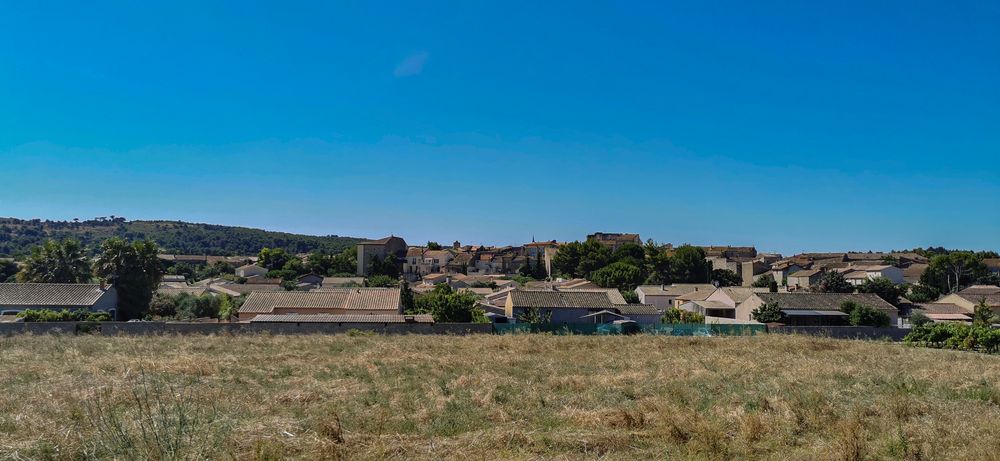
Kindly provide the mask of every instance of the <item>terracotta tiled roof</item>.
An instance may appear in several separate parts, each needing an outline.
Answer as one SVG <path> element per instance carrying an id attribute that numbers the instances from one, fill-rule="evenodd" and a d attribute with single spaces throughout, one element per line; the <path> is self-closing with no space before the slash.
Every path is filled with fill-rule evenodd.
<path id="1" fill-rule="evenodd" d="M 357 315 L 353 314 L 288 314 L 284 315 L 276 314 L 260 314 L 249 321 L 253 323 L 413 323 L 434 324 L 433 316 L 425 314 L 409 316 L 398 314 Z"/>
<path id="2" fill-rule="evenodd" d="M 1000 287 L 991 285 L 973 285 L 958 292 L 957 294 L 963 297 L 976 296 L 991 295 L 1000 294 Z"/>
<path id="3" fill-rule="evenodd" d="M 878 309 L 896 311 L 896 308 L 876 295 L 868 293 L 854 294 L 826 293 L 796 293 L 755 293 L 760 298 L 766 302 L 776 302 L 782 309 L 789 310 L 803 309 L 808 310 L 839 310 L 842 303 L 846 301 L 851 301 Z"/>
<path id="4" fill-rule="evenodd" d="M 715 291 L 716 286 L 709 284 L 674 284 L 665 286 L 657 285 L 643 285 L 638 287 L 645 295 L 664 296 L 678 296 L 701 290 Z"/>
<path id="5" fill-rule="evenodd" d="M 41 306 L 77 306 L 86 307 L 94 305 L 106 292 L 97 284 L 71 284 L 49 283 L 0 283 L 0 305 Z"/>
<path id="6" fill-rule="evenodd" d="M 626 316 L 633 315 L 657 315 L 661 312 L 654 306 L 641 304 L 629 304 L 616 307 L 619 313 Z"/>
<path id="7" fill-rule="evenodd" d="M 567 292 L 540 290 L 512 290 L 510 295 L 514 308 L 533 307 L 560 308 L 613 308 L 617 306 L 609 297 L 606 292 L 582 291 L 573 291 Z"/>
<path id="8" fill-rule="evenodd" d="M 398 312 L 400 307 L 400 290 L 396 288 L 344 288 L 346 289 L 317 292 L 252 292 L 240 309 L 240 313 L 271 313 L 275 308 L 328 309 L 361 310 L 376 310 L 392 312 Z"/>

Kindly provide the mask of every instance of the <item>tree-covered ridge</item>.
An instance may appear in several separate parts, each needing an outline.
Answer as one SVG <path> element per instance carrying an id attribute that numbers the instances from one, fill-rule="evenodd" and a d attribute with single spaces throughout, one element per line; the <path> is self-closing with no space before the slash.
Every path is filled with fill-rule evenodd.
<path id="1" fill-rule="evenodd" d="M 61 240 L 70 239 L 76 240 L 92 252 L 96 251 L 101 242 L 114 236 L 132 240 L 151 239 L 157 243 L 163 252 L 178 254 L 213 255 L 255 255 L 263 248 L 281 248 L 291 253 L 302 253 L 320 250 L 336 254 L 364 239 L 336 236 L 311 236 L 241 227 L 174 221 L 129 221 L 121 217 L 111 216 L 82 221 L 25 220 L 13 218 L 0 218 L 0 256 L 23 256 L 29 253 L 31 247 L 40 245 L 49 239 Z"/>

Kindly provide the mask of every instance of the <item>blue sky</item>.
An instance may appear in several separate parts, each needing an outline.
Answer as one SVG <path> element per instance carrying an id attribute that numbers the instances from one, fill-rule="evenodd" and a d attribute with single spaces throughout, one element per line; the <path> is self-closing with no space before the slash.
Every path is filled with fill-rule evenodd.
<path id="1" fill-rule="evenodd" d="M 392 233 L 417 242 L 522 243 L 531 239 L 579 240 L 592 231 L 631 231 L 664 243 L 752 244 L 769 251 L 908 248 L 928 245 L 984 249 L 1000 247 L 1000 2 L 589 2 L 472 2 L 220 3 L 199 1 L 149 5 L 144 2 L 26 2 L 5 5 L 0 25 L 0 216 L 66 219 L 113 215 L 137 219 L 179 219 L 308 233 L 377 237 Z"/>

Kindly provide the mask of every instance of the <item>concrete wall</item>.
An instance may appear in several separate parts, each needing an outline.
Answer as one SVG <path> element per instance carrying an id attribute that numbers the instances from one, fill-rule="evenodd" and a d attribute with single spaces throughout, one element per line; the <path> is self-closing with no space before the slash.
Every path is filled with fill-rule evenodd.
<path id="1" fill-rule="evenodd" d="M 801 334 L 827 337 L 841 339 L 888 339 L 894 341 L 901 341 L 912 330 L 892 327 L 884 328 L 847 326 L 841 327 L 803 326 L 787 326 L 775 327 L 769 326 L 768 330 L 770 333 L 783 334 Z"/>
<path id="2" fill-rule="evenodd" d="M 29 333 L 34 334 L 76 334 L 78 330 L 82 333 L 102 334 L 106 336 L 127 335 L 196 334 L 257 334 L 261 333 L 278 334 L 343 334 L 353 330 L 366 331 L 383 334 L 444 334 L 459 335 L 492 333 L 492 324 L 443 323 L 431 324 L 312 323 L 176 323 L 152 322 L 103 322 L 97 323 L 75 322 L 31 322 L 29 323 L 0 323 L 0 336 Z"/>

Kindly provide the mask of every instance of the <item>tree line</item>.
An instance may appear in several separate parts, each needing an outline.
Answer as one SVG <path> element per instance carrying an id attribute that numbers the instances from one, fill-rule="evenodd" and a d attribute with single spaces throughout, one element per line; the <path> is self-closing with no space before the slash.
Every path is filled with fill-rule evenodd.
<path id="1" fill-rule="evenodd" d="M 281 248 L 292 253 L 305 253 L 317 250 L 336 253 L 355 246 L 362 239 L 332 235 L 328 236 L 311 236 L 241 227 L 171 221 L 129 221 L 122 217 L 111 216 L 84 220 L 63 221 L 23 220 L 12 218 L 0 218 L 0 255 L 13 256 L 26 256 L 32 247 L 43 244 L 47 240 L 75 240 L 96 253 L 99 243 L 111 237 L 118 237 L 128 240 L 151 240 L 157 243 L 164 253 L 228 256 L 227 255 L 255 255 L 262 247 Z"/>

